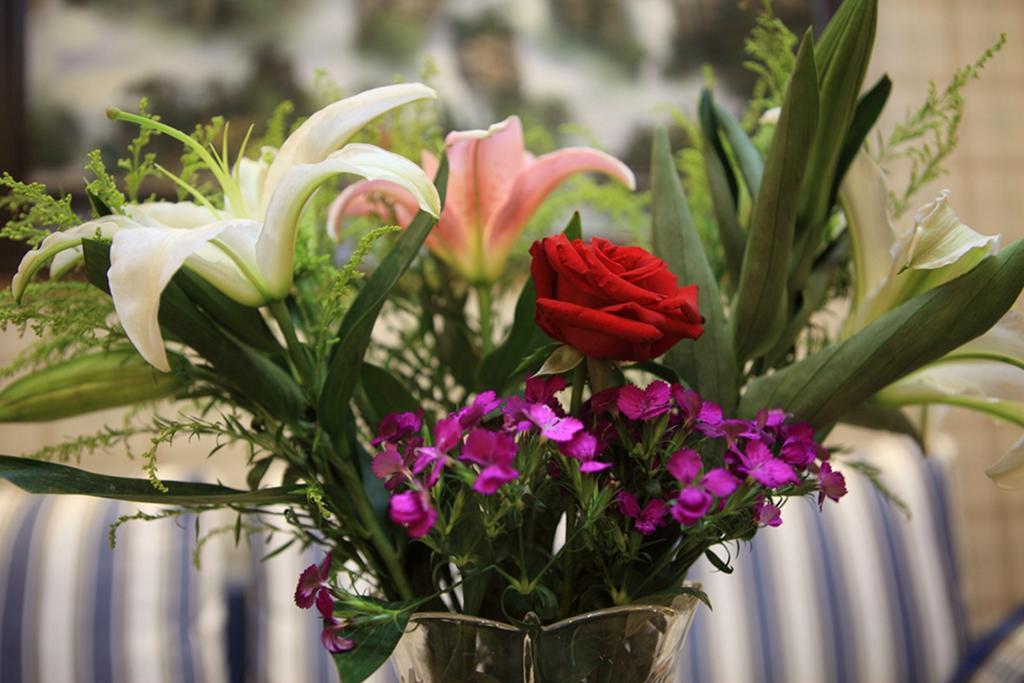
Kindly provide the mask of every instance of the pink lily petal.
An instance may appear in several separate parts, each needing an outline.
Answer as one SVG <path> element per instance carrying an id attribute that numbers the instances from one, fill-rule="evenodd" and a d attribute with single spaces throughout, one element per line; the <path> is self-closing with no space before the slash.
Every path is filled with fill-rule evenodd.
<path id="1" fill-rule="evenodd" d="M 525 163 L 522 127 L 518 117 L 512 116 L 494 125 L 485 131 L 452 132 L 445 139 L 450 171 L 444 212 L 458 215 L 464 227 L 477 233 L 484 230 L 484 243 L 487 244 L 486 227 L 503 207 Z"/>
<path id="2" fill-rule="evenodd" d="M 396 220 L 401 226 L 407 226 L 419 210 L 418 204 L 411 194 L 396 183 L 380 179 L 359 181 L 345 188 L 332 203 L 329 209 L 327 223 L 328 234 L 335 240 L 340 239 L 342 219 L 348 215 L 375 215 L 386 221 Z"/>
<path id="3" fill-rule="evenodd" d="M 632 189 L 635 185 L 635 177 L 632 171 L 622 162 L 608 154 L 591 148 L 565 148 L 539 157 L 525 168 L 517 177 L 507 200 L 488 231 L 488 243 L 498 244 L 512 242 L 546 196 L 568 177 L 576 173 L 592 171 L 605 173 L 617 179 Z"/>

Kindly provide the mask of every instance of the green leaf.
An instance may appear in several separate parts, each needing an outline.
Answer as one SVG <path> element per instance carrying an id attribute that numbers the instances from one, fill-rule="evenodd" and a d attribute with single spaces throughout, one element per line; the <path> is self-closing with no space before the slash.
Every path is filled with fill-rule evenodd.
<path id="1" fill-rule="evenodd" d="M 682 285 L 697 284 L 699 309 L 705 318 L 704 334 L 696 341 L 683 340 L 666 353 L 665 363 L 706 399 L 719 403 L 728 415 L 735 404 L 737 391 L 735 362 L 731 338 L 724 315 L 718 286 L 706 256 L 702 242 L 693 222 L 674 163 L 668 135 L 662 127 L 655 131 L 652 155 L 652 227 L 654 252 L 663 259 Z"/>
<path id="2" fill-rule="evenodd" d="M 35 494 L 72 494 L 135 502 L 191 506 L 214 505 L 298 503 L 306 500 L 299 487 L 280 487 L 251 491 L 241 491 L 213 484 L 182 482 L 162 480 L 167 492 L 157 491 L 149 480 L 102 475 L 64 465 L 31 459 L 0 455 L 0 479 L 6 479 L 23 490 Z"/>
<path id="3" fill-rule="evenodd" d="M 712 95 L 709 90 L 703 89 L 699 106 L 699 116 L 704 139 L 702 149 L 712 206 L 721 243 L 723 247 L 733 287 L 738 279 L 742 268 L 742 261 L 745 244 L 745 237 L 739 221 L 735 191 L 735 180 L 728 160 L 720 150 L 720 145 Z"/>
<path id="4" fill-rule="evenodd" d="M 241 305 L 223 294 L 196 274 L 183 267 L 175 277 L 175 281 L 189 298 L 226 331 L 237 339 L 257 350 L 285 357 L 285 352 L 271 331 L 258 309 Z"/>
<path id="5" fill-rule="evenodd" d="M 374 622 L 364 626 L 359 626 L 349 629 L 346 633 L 356 644 L 355 648 L 347 653 L 334 654 L 334 659 L 341 681 L 348 683 L 361 683 L 369 677 L 388 660 L 402 636 L 414 608 L 410 607 L 397 613 L 393 619 Z"/>
<path id="6" fill-rule="evenodd" d="M 713 550 L 709 548 L 704 553 L 705 556 L 714 567 L 725 574 L 731 574 L 734 570 L 728 563 L 720 558 Z"/>
<path id="7" fill-rule="evenodd" d="M 116 213 L 103 199 L 93 192 L 87 189 L 86 192 L 87 197 L 95 218 L 98 218 L 114 214 Z"/>
<path id="8" fill-rule="evenodd" d="M 564 344 L 554 350 L 535 374 L 539 376 L 548 375 L 560 375 L 570 371 L 577 367 L 586 357 L 574 347 Z"/>
<path id="9" fill-rule="evenodd" d="M 387 414 L 397 412 L 414 412 L 423 408 L 402 382 L 386 370 L 375 365 L 364 362 L 360 370 L 360 389 L 363 418 L 371 429 L 375 429 Z"/>
<path id="10" fill-rule="evenodd" d="M 254 404 L 262 406 L 274 417 L 287 421 L 295 421 L 305 413 L 307 404 L 299 388 L 288 374 L 266 357 L 235 341 L 221 331 L 216 322 L 202 311 L 187 295 L 179 284 L 183 276 L 178 272 L 165 290 L 161 298 L 159 317 L 160 325 L 167 333 L 190 347 L 212 364 L 237 392 Z M 93 240 L 82 240 L 87 277 L 92 284 L 109 293 L 106 277 L 110 264 L 108 242 Z"/>
<path id="11" fill-rule="evenodd" d="M 395 244 L 361 289 L 342 321 L 337 336 L 339 341 L 334 349 L 318 404 L 318 415 L 325 429 L 334 436 L 339 435 L 343 429 L 346 410 L 360 375 L 359 370 L 377 318 L 389 294 L 419 252 L 420 248 L 437 221 L 433 216 L 421 211 L 399 237 Z M 435 181 L 443 206 L 448 175 L 447 158 L 443 158 Z"/>
<path id="12" fill-rule="evenodd" d="M 886 431 L 896 434 L 908 436 L 923 449 L 924 445 L 920 432 L 901 410 L 893 408 L 886 408 L 870 403 L 866 403 L 859 406 L 853 407 L 842 415 L 840 422 L 854 426 L 879 431 Z"/>
<path id="13" fill-rule="evenodd" d="M 812 153 L 807 172 L 808 181 L 802 189 L 797 232 L 798 242 L 792 280 L 795 290 L 800 290 L 816 255 L 830 209 L 841 155 L 851 127 L 875 39 L 878 0 L 845 0 L 822 34 L 814 52 L 819 75 L 820 113 L 815 133 Z"/>
<path id="14" fill-rule="evenodd" d="M 581 218 L 579 212 L 577 211 L 573 213 L 573 214 L 563 233 L 570 240 L 583 239 Z"/>
<path id="15" fill-rule="evenodd" d="M 517 377 L 534 374 L 554 352 L 558 350 L 562 345 L 560 342 L 551 342 L 540 347 L 520 362 L 513 371 L 513 377 Z"/>
<path id="16" fill-rule="evenodd" d="M 764 163 L 759 152 L 738 121 L 725 109 L 716 102 L 712 102 L 714 115 L 721 129 L 724 133 L 739 166 L 749 193 L 751 197 L 756 197 L 761 185 L 764 169 Z"/>
<path id="17" fill-rule="evenodd" d="M 173 395 L 188 385 L 186 378 L 181 373 L 163 373 L 154 369 L 132 349 L 122 350 L 109 350 L 83 355 L 34 371 L 12 383 L 0 391 L 0 422 L 49 421 L 115 407 L 132 405 Z M 179 366 L 186 362 L 175 354 L 171 354 L 172 365 Z"/>
<path id="18" fill-rule="evenodd" d="M 761 407 L 780 407 L 792 412 L 797 420 L 808 422 L 821 432 L 826 432 L 845 414 L 888 385 L 982 334 L 994 325 L 1013 304 L 1024 286 L 1024 241 L 1018 241 L 995 256 L 988 257 L 968 273 L 914 298 L 880 317 L 853 336 L 775 373 L 752 381 L 740 404 L 740 415 L 752 418 Z"/>
<path id="19" fill-rule="evenodd" d="M 778 123 L 768 152 L 763 182 L 755 202 L 743 260 L 743 267 L 731 315 L 731 322 L 737 358 L 742 362 L 772 348 L 785 327 L 787 306 L 786 285 L 800 192 L 811 151 L 811 146 L 818 119 L 818 89 L 812 37 L 809 32 L 802 42 Z"/>
<path id="20" fill-rule="evenodd" d="M 835 204 L 840 185 L 847 172 L 881 114 L 891 93 L 892 82 L 887 75 L 883 75 L 875 85 L 858 101 L 852 122 L 846 136 L 840 155 L 829 204 Z"/>

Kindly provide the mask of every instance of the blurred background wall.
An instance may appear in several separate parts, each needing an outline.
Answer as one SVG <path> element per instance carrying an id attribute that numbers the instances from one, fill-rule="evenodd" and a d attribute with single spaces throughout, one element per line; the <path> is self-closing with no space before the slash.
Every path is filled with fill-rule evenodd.
<path id="1" fill-rule="evenodd" d="M 512 113 L 551 129 L 561 141 L 594 143 L 622 157 L 644 176 L 651 124 L 667 119 L 670 106 L 693 113 L 705 63 L 713 67 L 718 97 L 737 112 L 754 79 L 743 67 L 742 44 L 762 3 L 755 0 L 293 0 L 2 0 L 0 21 L 0 168 L 69 193 L 81 188 L 83 154 L 98 147 L 111 165 L 134 132 L 102 117 L 108 104 L 134 109 L 143 94 L 166 122 L 184 129 L 222 113 L 240 138 L 251 121 L 264 121 L 282 99 L 294 100 L 297 112 L 308 112 L 324 97 L 402 79 L 428 77 L 442 95 L 446 128 L 483 127 Z M 977 83 L 971 84 L 959 148 L 949 164 L 952 173 L 926 192 L 950 186 L 960 218 L 983 233 L 1001 232 L 1008 241 L 1024 236 L 1024 30 L 1024 4 L 1017 0 L 883 0 L 872 76 L 888 72 L 896 84 L 882 126 L 885 130 L 924 99 L 930 79 L 943 85 L 956 68 L 976 59 L 1005 30 L 1011 41 Z M 958 451 L 960 488 L 957 505 L 963 528 L 961 551 L 973 631 L 991 626 L 1024 596 L 1024 495 L 999 492 L 982 470 L 1014 441 L 1013 430 L 997 428 L 990 422 L 950 413 L 941 415 L 931 448 Z M 0 426 L 0 447 L 7 452 L 26 452 L 61 437 L 91 429 L 116 415 L 105 414 L 70 422 L 28 427 Z M 775 0 L 774 9 L 798 34 L 810 25 L 822 25 L 839 0 Z M 4 280 L 19 255 L 14 245 L 0 245 Z M 9 332 L 0 337 L 0 362 L 10 357 L 19 344 Z M 96 466 L 108 470 L 139 468 L 112 456 Z M 202 465 L 202 449 L 192 444 L 187 460 Z M 217 475 L 229 483 L 233 474 L 220 457 Z"/>

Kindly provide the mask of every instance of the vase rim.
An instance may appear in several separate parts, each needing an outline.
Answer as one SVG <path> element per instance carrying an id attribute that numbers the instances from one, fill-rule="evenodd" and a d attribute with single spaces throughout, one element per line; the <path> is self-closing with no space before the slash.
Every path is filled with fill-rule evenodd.
<path id="1" fill-rule="evenodd" d="M 545 632 L 554 631 L 569 626 L 573 626 L 583 622 L 608 616 L 636 612 L 645 612 L 664 613 L 671 615 L 689 609 L 695 609 L 695 603 L 699 603 L 699 599 L 693 594 L 679 594 L 674 596 L 671 605 L 665 605 L 654 603 L 634 603 L 604 608 L 572 616 L 548 625 L 539 625 L 538 630 Z M 508 623 L 480 617 L 458 613 L 432 611 L 434 612 L 416 612 L 410 618 L 409 623 L 428 620 L 443 620 L 459 622 L 507 631 L 520 632 L 525 630 Z M 701 586 L 699 582 L 685 581 L 684 586 L 700 590 Z"/>

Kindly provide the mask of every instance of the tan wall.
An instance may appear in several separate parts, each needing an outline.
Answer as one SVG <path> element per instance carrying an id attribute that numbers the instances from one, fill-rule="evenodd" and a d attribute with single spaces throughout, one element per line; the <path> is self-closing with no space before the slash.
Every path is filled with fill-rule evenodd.
<path id="1" fill-rule="evenodd" d="M 880 27 L 871 72 L 876 78 L 884 71 L 894 80 L 894 91 L 882 123 L 884 131 L 923 100 L 929 80 L 935 80 L 942 88 L 957 67 L 973 61 L 1005 31 L 1008 35 L 1008 45 L 986 69 L 981 80 L 971 83 L 966 90 L 967 106 L 960 143 L 949 164 L 951 173 L 922 194 L 922 204 L 941 188 L 951 188 L 953 205 L 962 220 L 982 233 L 1002 233 L 1005 243 L 1024 237 L 1024 3 L 1019 0 L 880 0 Z M 977 632 L 992 625 L 1024 598 L 1024 494 L 995 490 L 982 471 L 1005 450 L 1019 437 L 1019 430 L 997 426 L 990 420 L 951 412 L 940 426 L 954 438 L 960 463 L 959 511 L 962 525 L 961 554 L 972 630 Z M 932 439 L 937 448 L 942 439 Z"/>

